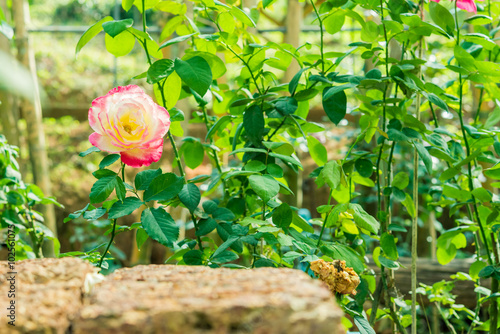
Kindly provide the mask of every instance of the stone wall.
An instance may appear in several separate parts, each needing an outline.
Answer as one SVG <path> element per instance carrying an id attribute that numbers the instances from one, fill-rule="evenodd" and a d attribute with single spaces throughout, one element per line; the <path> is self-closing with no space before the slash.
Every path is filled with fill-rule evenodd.
<path id="1" fill-rule="evenodd" d="M 0 304 L 2 316 L 0 323 L 0 333 L 73 333 L 77 334 L 124 333 L 166 333 L 170 334 L 201 333 L 258 333 L 262 334 L 281 333 L 285 334 L 326 333 L 331 334 L 344 333 L 341 323 L 342 312 L 323 283 L 311 279 L 301 271 L 283 268 L 262 268 L 250 270 L 213 269 L 205 267 L 154 265 L 120 269 L 105 278 L 96 274 L 95 268 L 82 260 L 71 258 L 20 261 L 16 263 L 16 327 L 8 325 L 7 310 L 10 300 L 8 293 L 10 284 L 7 280 L 9 270 L 6 262 L 2 262 L 0 269 Z"/>

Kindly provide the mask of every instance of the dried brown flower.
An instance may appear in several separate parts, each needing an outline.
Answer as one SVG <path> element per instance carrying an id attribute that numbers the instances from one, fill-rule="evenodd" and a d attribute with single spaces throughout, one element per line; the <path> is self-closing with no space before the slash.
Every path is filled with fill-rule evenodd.
<path id="1" fill-rule="evenodd" d="M 335 260 L 332 262 L 327 262 L 321 259 L 311 262 L 311 270 L 317 274 L 320 280 L 324 281 L 329 287 L 332 292 L 337 292 L 343 294 L 349 294 L 356 295 L 357 291 L 355 289 L 360 283 L 360 278 L 352 268 L 345 266 L 345 261 L 341 260 Z"/>

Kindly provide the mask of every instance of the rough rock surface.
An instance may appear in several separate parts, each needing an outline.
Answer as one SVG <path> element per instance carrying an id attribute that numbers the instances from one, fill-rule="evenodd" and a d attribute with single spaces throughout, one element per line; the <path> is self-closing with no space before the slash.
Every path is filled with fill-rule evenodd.
<path id="1" fill-rule="evenodd" d="M 3 260 L 0 269 L 0 306 L 1 310 L 0 333 L 30 333 L 34 334 L 41 333 L 46 334 L 50 333 L 65 334 L 67 330 L 81 307 L 84 282 L 87 274 L 95 273 L 96 268 L 87 262 L 74 258 L 63 258 L 61 259 L 48 259 L 19 261 L 15 263 L 16 280 L 15 287 L 15 298 L 8 298 L 10 282 L 6 280 L 11 276 L 7 263 Z M 8 325 L 9 318 L 5 316 L 11 300 L 15 300 L 16 314 L 15 327 Z"/>
<path id="2" fill-rule="evenodd" d="M 195 267 L 164 265 L 140 266 L 118 270 L 93 287 L 90 293 L 82 296 L 85 275 L 94 271 L 89 265 L 75 259 L 23 261 L 17 263 L 20 283 L 19 311 L 16 322 L 23 325 L 15 328 L 24 333 L 72 333 L 76 334 L 125 333 L 166 333 L 170 334 L 201 333 L 219 334 L 228 333 L 284 333 L 289 334 L 300 333 L 329 334 L 344 333 L 340 322 L 342 312 L 335 303 L 328 289 L 323 283 L 310 279 L 304 272 L 288 269 L 262 268 L 251 270 L 213 269 L 205 267 Z M 0 321 L 0 333 L 16 333 L 6 329 L 6 321 Z M 0 294 L 0 305 L 7 305 L 5 288 Z"/>

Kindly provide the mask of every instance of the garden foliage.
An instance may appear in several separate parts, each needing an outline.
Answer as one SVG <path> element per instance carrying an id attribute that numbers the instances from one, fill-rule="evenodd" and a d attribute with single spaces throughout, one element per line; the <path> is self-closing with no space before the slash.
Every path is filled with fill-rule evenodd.
<path id="1" fill-rule="evenodd" d="M 498 37 L 500 4 L 491 1 L 477 2 L 479 13 L 469 12 L 472 1 L 348 0 L 309 1 L 313 23 L 319 28 L 318 43 L 309 42 L 297 47 L 285 43 L 265 42 L 256 32 L 261 12 L 272 11 L 274 1 L 264 0 L 248 10 L 239 2 L 211 0 L 184 2 L 152 0 L 122 0 L 123 9 L 142 12 L 142 22 L 104 17 L 85 32 L 76 46 L 77 55 L 88 42 L 104 31 L 107 50 L 117 57 L 126 56 L 137 44 L 144 49 L 147 61 L 142 72 L 132 79 L 144 79 L 153 86 L 157 103 L 168 110 L 171 123 L 167 136 L 175 156 L 175 172 L 150 169 L 139 171 L 133 180 L 126 180 L 117 153 L 105 156 L 94 174 L 97 180 L 91 189 L 89 206 L 69 216 L 71 220 L 83 214 L 94 219 L 109 215 L 111 239 L 122 230 L 136 229 L 138 248 L 150 237 L 174 251 L 168 262 L 215 267 L 252 268 L 265 266 L 299 268 L 308 272 L 310 261 L 341 259 L 361 277 L 357 296 L 338 296 L 339 301 L 362 333 L 372 332 L 371 325 L 383 318 L 390 318 L 401 333 L 416 319 L 416 295 L 411 302 L 399 294 L 391 279 L 391 271 L 399 269 L 400 244 L 408 229 L 392 217 L 396 206 L 400 215 L 410 220 L 414 256 L 419 212 L 427 218 L 429 210 L 443 208 L 455 219 L 456 227 L 442 232 L 437 241 L 437 258 L 442 265 L 454 259 L 458 250 L 473 245 L 476 255 L 470 270 L 457 278 L 476 282 L 479 306 L 472 311 L 454 304 L 453 299 L 442 297 L 450 291 L 438 286 L 418 289 L 447 311 L 441 313 L 450 329 L 467 321 L 469 328 L 496 331 L 499 268 L 498 239 L 500 201 L 496 193 L 500 178 L 500 146 L 496 125 L 500 117 L 498 80 L 500 76 Z M 299 144 L 305 145 L 318 168 L 308 176 L 320 187 L 329 188 L 328 203 L 317 203 L 321 219 L 306 221 L 296 208 L 279 199 L 293 193 L 284 177 L 287 170 L 297 172 L 304 168 L 298 156 Z M 308 121 L 309 108 L 319 103 L 331 123 L 341 127 L 347 114 L 357 117 L 356 136 L 341 160 L 329 160 L 328 151 L 316 135 L 325 131 L 324 125 Z M 177 101 L 185 97 L 197 102 L 190 122 L 204 123 L 208 132 L 205 138 L 183 137 L 183 111 L 175 108 Z M 333 51 L 324 42 L 339 33 L 349 20 L 360 30 L 360 39 Z M 168 207 L 184 206 L 192 217 L 185 227 L 195 230 L 195 238 L 179 239 L 179 226 L 167 211 Z M 147 33 L 146 17 L 152 10 L 170 13 L 159 40 Z M 376 197 L 376 212 L 369 214 L 357 199 L 364 187 L 371 187 Z M 213 165 L 213 174 L 187 179 L 184 168 L 196 169 L 207 156 Z M 342 64 L 353 57 L 364 60 L 372 68 L 362 73 L 349 73 Z M 188 48 L 176 59 L 164 58 L 162 50 L 181 44 Z M 141 222 L 128 227 L 118 224 L 122 217 L 141 211 Z M 288 83 L 282 80 L 283 74 L 295 62 L 301 68 Z M 450 76 L 447 82 L 437 82 L 428 75 L 436 69 Z M 366 266 L 368 253 L 382 272 L 377 276 Z M 480 306 L 489 301 L 489 318 L 485 321 L 479 316 Z M 439 48 L 448 50 L 446 59 L 437 59 L 434 55 Z M 372 308 L 366 312 L 362 308 L 366 299 L 372 300 Z M 480 285 L 491 278 L 491 291 Z M 98 264 L 103 266 L 111 241 Z M 93 146 L 82 156 L 99 150 Z M 222 163 L 225 156 L 230 156 L 230 164 Z M 481 113 L 496 104 L 490 114 Z M 214 242 L 216 233 L 223 243 Z M 178 149 L 175 136 L 182 144 Z"/>

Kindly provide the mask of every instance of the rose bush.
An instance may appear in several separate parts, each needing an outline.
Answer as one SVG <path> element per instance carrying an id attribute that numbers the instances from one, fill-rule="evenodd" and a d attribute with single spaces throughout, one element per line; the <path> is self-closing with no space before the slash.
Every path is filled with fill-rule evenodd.
<path id="1" fill-rule="evenodd" d="M 163 138 L 168 131 L 170 124 L 170 117 L 168 111 L 154 102 L 142 89 L 135 85 L 114 88 L 104 96 L 94 99 L 88 115 L 90 125 L 95 132 L 89 136 L 90 143 L 103 151 L 111 153 L 120 153 L 122 162 L 127 165 L 133 167 L 147 166 L 161 158 L 163 145 Z"/>

